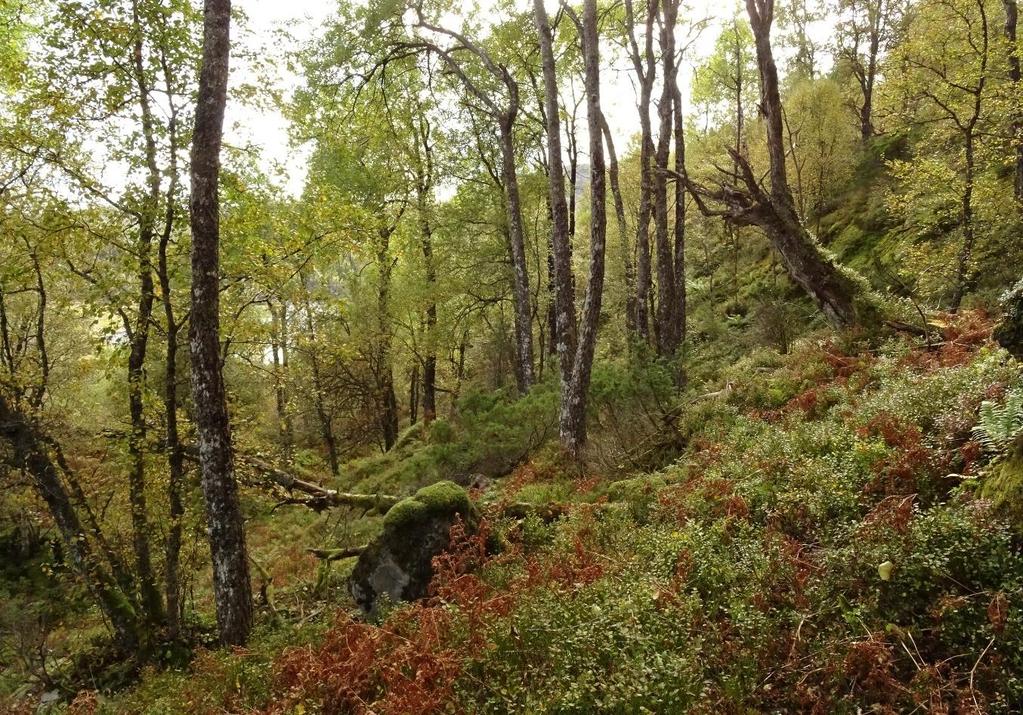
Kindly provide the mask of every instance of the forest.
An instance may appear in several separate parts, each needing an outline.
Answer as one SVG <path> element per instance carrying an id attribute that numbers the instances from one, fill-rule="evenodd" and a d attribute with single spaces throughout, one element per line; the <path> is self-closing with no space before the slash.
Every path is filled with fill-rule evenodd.
<path id="1" fill-rule="evenodd" d="M 1023 94 L 1017 0 L 354 0 L 263 3 L 217 0 L 0 0 L 0 712 L 57 714 L 802 713 L 1023 713 Z"/>

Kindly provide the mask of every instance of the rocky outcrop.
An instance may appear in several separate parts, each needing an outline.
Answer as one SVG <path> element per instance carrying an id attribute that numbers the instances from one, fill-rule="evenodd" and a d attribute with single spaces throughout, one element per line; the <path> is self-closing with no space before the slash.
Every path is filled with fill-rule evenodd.
<path id="1" fill-rule="evenodd" d="M 382 596 L 393 602 L 414 600 L 425 596 L 433 574 L 432 559 L 449 545 L 451 526 L 460 518 L 472 531 L 478 524 L 477 514 L 465 490 L 453 482 L 442 481 L 421 489 L 413 496 L 399 502 L 386 512 L 383 533 L 362 552 L 350 578 L 350 591 L 356 602 L 366 613 L 375 611 Z"/>

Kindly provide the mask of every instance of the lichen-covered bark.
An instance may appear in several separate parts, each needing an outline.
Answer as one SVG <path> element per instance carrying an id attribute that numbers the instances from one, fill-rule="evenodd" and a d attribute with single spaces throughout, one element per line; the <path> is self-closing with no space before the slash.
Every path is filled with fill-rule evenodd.
<path id="1" fill-rule="evenodd" d="M 681 336 L 679 329 L 678 304 L 673 251 L 669 233 L 668 182 L 668 172 L 674 115 L 673 109 L 677 78 L 674 35 L 679 4 L 678 0 L 663 0 L 660 37 L 663 79 L 661 96 L 658 107 L 659 129 L 654 159 L 655 167 L 652 175 L 655 235 L 655 250 L 657 261 L 656 346 L 659 356 L 672 357 L 679 347 Z"/>
<path id="2" fill-rule="evenodd" d="M 192 308 L 189 338 L 191 351 L 194 416 L 199 441 L 200 463 L 213 567 L 213 582 L 220 639 L 223 644 L 243 644 L 247 639 L 252 623 L 252 597 L 243 523 L 237 492 L 225 389 L 220 361 L 219 296 L 219 200 L 218 187 L 224 111 L 226 102 L 230 45 L 230 0 L 206 0 L 204 12 L 204 42 L 191 158 Z"/>
<path id="3" fill-rule="evenodd" d="M 509 244 L 509 249 L 513 272 L 516 354 L 516 379 L 520 394 L 528 391 L 534 382 L 533 365 L 531 306 L 520 193 L 518 183 L 512 132 L 515 114 L 509 112 L 500 120 L 501 128 L 502 179 L 505 186 Z"/>
<path id="4" fill-rule="evenodd" d="M 599 74 L 599 57 L 596 0 L 586 0 L 581 23 L 589 138 L 591 207 L 590 268 L 580 321 L 577 327 L 571 279 L 571 253 L 569 247 L 568 209 L 564 194 L 564 174 L 561 155 L 557 81 L 550 24 L 542 0 L 534 0 L 534 16 L 538 32 L 544 78 L 550 184 L 549 191 L 552 214 L 552 235 L 555 280 L 559 282 L 555 289 L 561 381 L 559 431 L 562 447 L 576 455 L 586 440 L 586 405 L 603 292 L 606 233 L 606 190 Z"/>
<path id="5" fill-rule="evenodd" d="M 632 0 L 625 0 L 626 21 L 629 29 L 629 53 L 640 84 L 638 109 L 640 121 L 640 194 L 636 233 L 636 274 L 635 321 L 638 337 L 646 342 L 650 336 L 649 306 L 652 281 L 649 227 L 652 213 L 651 195 L 652 191 L 651 163 L 654 153 L 650 109 L 656 72 L 655 58 L 653 49 L 654 23 L 657 12 L 657 0 L 646 0 L 644 47 L 642 52 L 635 37 L 635 19 Z"/>
<path id="6" fill-rule="evenodd" d="M 570 237 L 570 213 L 565 191 L 565 175 L 562 154 L 560 112 L 552 33 L 543 0 L 534 0 L 534 16 L 537 27 L 544 84 L 544 106 L 546 122 L 548 165 L 548 201 L 552 220 L 551 235 L 551 249 L 555 323 L 551 338 L 555 343 L 555 352 L 559 359 L 562 389 L 566 390 L 570 381 L 576 346 L 576 322 Z"/>
<path id="7" fill-rule="evenodd" d="M 1008 75 L 1011 83 L 1018 96 L 1021 77 L 1021 66 L 1017 41 L 1018 7 L 1016 0 L 1003 0 L 1003 5 L 1005 16 L 1003 31 L 1008 48 Z M 1014 194 L 1017 201 L 1023 201 L 1023 116 L 1017 106 L 1013 112 L 1011 127 L 1013 146 Z"/>
<path id="8" fill-rule="evenodd" d="M 774 16 L 774 0 L 747 0 L 746 4 L 755 41 L 760 84 L 761 108 L 766 126 L 770 185 L 766 189 L 755 174 L 746 157 L 734 150 L 730 152 L 736 167 L 735 176 L 720 189 L 710 189 L 686 178 L 686 183 L 703 214 L 711 216 L 722 216 L 734 226 L 753 225 L 762 229 L 777 252 L 791 279 L 801 287 L 816 304 L 829 322 L 836 327 L 870 326 L 879 320 L 880 314 L 862 283 L 850 272 L 840 269 L 801 224 L 787 179 L 783 138 L 783 121 L 778 76 L 770 41 L 770 30 Z M 706 199 L 718 202 L 724 207 L 716 209 L 709 206 Z"/>

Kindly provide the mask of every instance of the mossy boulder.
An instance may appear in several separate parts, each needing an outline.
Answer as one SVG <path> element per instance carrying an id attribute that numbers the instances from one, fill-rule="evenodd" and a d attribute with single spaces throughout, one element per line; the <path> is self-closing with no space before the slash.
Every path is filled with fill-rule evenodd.
<path id="1" fill-rule="evenodd" d="M 460 518 L 470 531 L 476 530 L 478 522 L 477 513 L 465 489 L 450 481 L 441 481 L 421 489 L 413 496 L 403 500 L 390 509 L 385 516 L 382 533 L 360 556 L 349 582 L 351 595 L 365 612 L 374 612 L 382 595 L 394 602 L 415 600 L 424 597 L 433 575 L 432 559 L 449 545 L 451 528 Z"/>

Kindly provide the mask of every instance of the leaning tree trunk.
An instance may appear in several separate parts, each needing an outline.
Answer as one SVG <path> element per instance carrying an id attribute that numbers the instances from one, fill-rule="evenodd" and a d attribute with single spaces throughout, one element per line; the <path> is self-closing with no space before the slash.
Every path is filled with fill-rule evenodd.
<path id="1" fill-rule="evenodd" d="M 832 259 L 826 255 L 799 220 L 786 175 L 785 152 L 783 141 L 783 118 L 777 70 L 770 41 L 770 29 L 773 21 L 774 0 L 745 0 L 755 41 L 760 84 L 761 108 L 765 118 L 770 166 L 770 193 L 766 201 L 759 201 L 761 210 L 750 213 L 751 222 L 762 228 L 779 254 L 791 278 L 807 292 L 830 322 L 837 327 L 852 327 L 870 318 L 860 310 L 860 288 L 852 277 L 839 269 Z M 748 175 L 747 182 L 751 189 L 758 182 Z"/>
<path id="2" fill-rule="evenodd" d="M 12 402 L 0 393 L 0 436 L 12 446 L 13 467 L 24 470 L 31 479 L 34 489 L 46 504 L 77 574 L 81 577 L 113 628 L 116 643 L 126 650 L 137 651 L 146 646 L 147 634 L 129 596 L 118 589 L 117 585 L 96 554 L 64 482 L 65 478 L 73 480 L 73 475 L 65 474 L 50 454 L 46 440 Z"/>
<path id="3" fill-rule="evenodd" d="M 191 351 L 194 416 L 199 441 L 202 484 L 206 504 L 207 524 L 213 564 L 213 583 L 220 640 L 223 644 L 243 644 L 248 638 L 253 616 L 251 587 L 243 523 L 234 468 L 227 400 L 220 359 L 219 292 L 219 197 L 218 186 L 224 112 L 226 103 L 230 46 L 230 0 L 206 0 L 204 11 L 204 42 L 191 158 L 192 308 L 189 336 Z"/>

